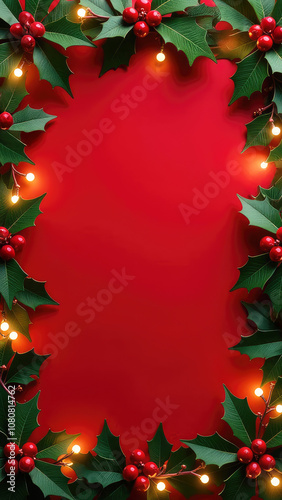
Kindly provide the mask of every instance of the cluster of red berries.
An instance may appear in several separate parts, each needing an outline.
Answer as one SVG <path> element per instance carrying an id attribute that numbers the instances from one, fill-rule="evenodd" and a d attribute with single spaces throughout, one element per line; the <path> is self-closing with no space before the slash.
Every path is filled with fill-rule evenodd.
<path id="1" fill-rule="evenodd" d="M 276 22 L 274 18 L 269 16 L 262 19 L 259 25 L 253 25 L 249 30 L 249 35 L 250 39 L 257 42 L 257 47 L 260 51 L 265 52 L 271 49 L 273 45 L 273 43 L 277 44 L 281 44 L 282 40 L 282 26 L 276 26 Z"/>
<path id="2" fill-rule="evenodd" d="M 12 236 L 8 229 L 4 227 L 0 227 L 0 257 L 5 261 L 11 260 L 11 259 L 15 258 L 15 254 L 21 250 L 24 246 L 26 242 L 24 237 L 20 235 L 16 235 Z"/>
<path id="3" fill-rule="evenodd" d="M 136 0 L 135 7 L 127 7 L 123 12 L 123 19 L 126 23 L 130 24 L 134 24 L 134 34 L 138 37 L 142 38 L 148 35 L 151 27 L 156 27 L 161 23 L 162 19 L 162 15 L 156 10 L 151 10 L 151 0 Z"/>
<path id="4" fill-rule="evenodd" d="M 260 242 L 260 249 L 264 252 L 269 252 L 270 259 L 275 262 L 278 262 L 282 260 L 282 227 L 281 227 L 277 230 L 276 235 L 277 239 L 276 240 L 272 237 L 268 236 L 263 237 Z"/>
<path id="5" fill-rule="evenodd" d="M 244 464 L 248 464 L 246 468 L 246 477 L 251 479 L 255 479 L 261 474 L 262 470 L 267 472 L 271 472 L 275 468 L 276 462 L 273 456 L 265 454 L 267 447 L 265 442 L 261 439 L 256 439 L 251 443 L 251 448 L 247 447 L 243 447 L 239 449 L 237 454 L 238 460 Z"/>
<path id="6" fill-rule="evenodd" d="M 40 22 L 36 22 L 32 14 L 26 11 L 22 11 L 19 15 L 19 22 L 11 25 L 10 29 L 10 33 L 17 39 L 21 39 L 21 45 L 24 51 L 28 53 L 32 53 L 35 46 L 35 38 L 42 37 L 45 33 L 45 29 L 44 25 Z"/>
<path id="7" fill-rule="evenodd" d="M 28 442 L 23 445 L 21 450 L 18 445 L 14 443 L 10 443 L 6 444 L 3 451 L 5 455 L 8 459 L 4 467 L 6 474 L 17 474 L 19 470 L 25 473 L 30 473 L 34 469 L 35 465 L 35 457 L 38 451 L 37 447 L 33 442 Z"/>
<path id="8" fill-rule="evenodd" d="M 146 492 L 150 486 L 150 482 L 149 477 L 154 477 L 159 473 L 159 469 L 156 463 L 152 462 L 145 462 L 146 457 L 144 452 L 140 449 L 136 449 L 131 453 L 130 460 L 131 464 L 126 466 L 123 471 L 123 478 L 127 481 L 135 481 L 134 485 L 136 490 L 142 492 Z"/>

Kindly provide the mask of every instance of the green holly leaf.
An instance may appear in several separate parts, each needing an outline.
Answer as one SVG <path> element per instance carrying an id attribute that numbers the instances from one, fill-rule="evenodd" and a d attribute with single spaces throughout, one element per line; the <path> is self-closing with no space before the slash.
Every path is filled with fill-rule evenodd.
<path id="1" fill-rule="evenodd" d="M 112 0 L 111 3 L 114 10 L 121 14 L 122 14 L 124 9 L 128 7 L 132 7 L 132 3 L 131 0 Z"/>
<path id="2" fill-rule="evenodd" d="M 204 499 L 208 495 L 212 495 L 212 491 L 208 490 L 207 485 L 202 484 L 198 477 L 191 475 L 179 475 L 166 480 L 169 484 L 171 486 L 186 498 L 190 498 L 196 495 L 204 495 Z M 159 499 L 162 500 L 162 497 L 160 493 Z"/>
<path id="3" fill-rule="evenodd" d="M 207 57 L 215 61 L 215 59 L 208 45 L 206 38 L 206 30 L 197 24 L 196 19 L 184 16 L 185 17 L 164 18 L 162 22 L 156 29 L 165 42 L 174 44 L 178 50 L 182 50 L 187 57 L 190 65 L 192 65 L 195 59 L 200 56 Z"/>
<path id="4" fill-rule="evenodd" d="M 99 40 L 99 39 L 119 37 L 125 38 L 131 29 L 132 31 L 132 25 L 126 24 L 124 22 L 122 16 L 114 16 L 109 18 L 106 22 L 104 22 L 102 26 L 102 30 L 95 40 Z"/>
<path id="5" fill-rule="evenodd" d="M 21 268 L 17 262 L 13 259 L 5 262 L 0 259 L 0 291 L 10 310 L 11 309 L 15 295 L 19 290 L 23 290 L 25 277 L 28 275 L 24 272 Z"/>
<path id="6" fill-rule="evenodd" d="M 80 454 L 72 458 L 74 463 L 73 467 L 78 477 L 86 479 L 89 484 L 100 484 L 104 488 L 108 487 L 109 485 L 123 481 L 122 472 L 119 465 L 116 460 L 109 460 L 98 456 L 94 456 L 90 453 L 86 454 Z"/>
<path id="7" fill-rule="evenodd" d="M 277 264 L 271 261 L 268 254 L 264 254 L 253 257 L 249 256 L 246 264 L 239 269 L 240 273 L 240 276 L 237 282 L 231 290 L 232 291 L 241 288 L 246 288 L 250 292 L 254 288 L 259 288 L 263 289 L 266 283 L 271 277 L 274 273 L 277 267 Z"/>
<path id="8" fill-rule="evenodd" d="M 255 494 L 255 483 L 246 478 L 246 472 L 245 467 L 240 464 L 240 468 L 235 471 L 225 484 L 224 491 L 220 495 L 224 500 L 237 499 L 248 500 L 252 498 Z"/>
<path id="9" fill-rule="evenodd" d="M 271 483 L 270 478 L 268 474 L 261 474 L 257 481 L 258 481 L 258 485 L 260 497 L 264 500 L 281 500 L 282 492 L 281 484 L 279 487 L 273 487 Z M 276 462 L 279 463 L 279 460 L 276 459 Z M 280 450 L 280 456 L 281 454 L 281 448 Z M 279 474 L 278 477 L 280 477 Z"/>
<path id="10" fill-rule="evenodd" d="M 196 18 L 198 24 L 207 31 L 208 30 L 212 30 L 216 24 L 220 21 L 220 15 L 218 7 L 210 7 L 204 4 L 200 4 L 200 5 L 189 7 L 185 10 L 185 15 Z"/>
<path id="11" fill-rule="evenodd" d="M 272 139 L 271 134 L 271 122 L 269 121 L 271 117 L 271 113 L 259 116 L 252 121 L 246 125 L 247 129 L 247 139 L 246 144 L 242 152 L 246 151 L 248 148 L 256 146 L 266 146 L 270 143 Z"/>
<path id="12" fill-rule="evenodd" d="M 281 73 L 282 71 L 282 53 L 281 46 L 274 45 L 274 46 L 271 51 L 265 53 L 265 57 L 269 64 L 273 73 Z"/>
<path id="13" fill-rule="evenodd" d="M 0 89 L 0 94 L 1 98 L 0 103 L 1 107 L 1 111 L 7 111 L 11 113 L 15 111 L 23 99 L 28 93 L 25 87 L 25 77 L 15 79 L 10 77 L 11 78 L 6 79 Z"/>
<path id="14" fill-rule="evenodd" d="M 38 460 L 36 460 L 36 467 L 30 472 L 30 476 L 34 484 L 40 488 L 43 493 L 45 497 L 49 495 L 53 495 L 62 497 L 67 499 L 74 500 L 68 487 L 68 478 L 61 473 L 60 466 Z"/>
<path id="15" fill-rule="evenodd" d="M 282 158 L 282 141 L 277 147 L 271 150 L 269 155 L 266 161 L 269 162 L 276 162 L 281 160 Z"/>
<path id="16" fill-rule="evenodd" d="M 6 163 L 13 163 L 17 165 L 22 161 L 28 162 L 29 163 L 34 164 L 28 157 L 24 152 L 25 144 L 16 137 L 12 135 L 9 131 L 0 130 L 0 164 L 4 165 Z"/>
<path id="17" fill-rule="evenodd" d="M 274 86 L 274 91 L 273 102 L 275 103 L 277 110 L 277 111 L 280 115 L 282 112 L 282 82 L 280 82 L 277 78 L 273 78 Z"/>
<path id="18" fill-rule="evenodd" d="M 35 376 L 39 377 L 39 372 L 40 368 L 44 362 L 50 355 L 46 355 L 40 356 L 35 353 L 34 349 L 22 354 L 15 353 L 12 362 L 9 368 L 7 376 L 6 381 L 11 384 L 17 384 L 26 385 L 33 381 Z"/>
<path id="19" fill-rule="evenodd" d="M 281 416 L 277 418 L 270 418 L 268 425 L 265 430 L 263 438 L 266 443 L 268 448 L 273 448 L 282 445 L 282 416 Z"/>
<path id="20" fill-rule="evenodd" d="M 251 41 L 247 32 L 241 32 L 237 30 L 229 31 L 231 30 L 223 30 L 217 31 L 215 30 L 211 33 L 209 33 L 212 39 L 212 43 L 211 43 L 213 52 L 216 56 L 217 59 L 227 59 L 231 60 L 238 59 L 242 59 L 246 57 L 250 52 L 252 52 L 256 45 L 256 42 Z"/>
<path id="21" fill-rule="evenodd" d="M 177 473 L 181 470 L 181 465 L 186 465 L 188 471 L 189 470 L 193 470 L 195 462 L 196 456 L 195 458 L 195 453 L 189 448 L 179 447 L 175 452 L 171 452 L 170 457 L 169 457 L 166 469 L 166 473 L 168 474 Z"/>
<path id="22" fill-rule="evenodd" d="M 34 17 L 36 21 L 41 21 L 48 13 L 49 8 L 51 4 L 50 0 L 26 0 L 25 3 L 25 10 L 31 13 Z"/>
<path id="23" fill-rule="evenodd" d="M 256 423 L 257 415 L 252 412 L 248 404 L 247 399 L 240 399 L 236 397 L 230 392 L 226 386 L 224 386 L 225 392 L 225 400 L 223 406 L 225 411 L 224 415 L 222 419 L 227 422 L 232 429 L 234 436 L 241 440 L 245 445 L 250 444 L 255 439 L 256 427 Z"/>
<path id="24" fill-rule="evenodd" d="M 272 394 L 271 402 L 271 406 L 275 406 L 282 403 L 282 376 L 278 377 L 278 378 L 273 391 Z"/>
<path id="25" fill-rule="evenodd" d="M 103 45 L 104 57 L 103 65 L 101 70 L 100 75 L 101 76 L 111 69 L 116 69 L 122 65 L 128 65 L 130 60 L 131 56 L 135 54 L 135 42 L 136 38 L 132 30 L 123 38 L 111 38 L 107 39 Z"/>
<path id="26" fill-rule="evenodd" d="M 49 295 L 45 289 L 46 282 L 40 282 L 35 280 L 31 278 L 26 278 L 24 282 L 24 290 L 16 293 L 16 297 L 18 301 L 34 310 L 41 305 L 59 305 L 59 303 L 52 299 Z"/>
<path id="27" fill-rule="evenodd" d="M 8 338 L 3 340 L 0 343 L 0 366 L 5 365 L 7 366 L 11 359 L 14 355 L 15 354 L 12 348 L 12 341 Z"/>
<path id="28" fill-rule="evenodd" d="M 112 10 L 105 0 L 83 0 L 82 6 L 86 8 L 90 8 L 96 15 L 107 18 L 113 16 L 113 12 Z"/>
<path id="29" fill-rule="evenodd" d="M 44 131 L 47 123 L 56 118 L 56 116 L 47 114 L 41 109 L 33 109 L 28 105 L 24 109 L 17 112 L 13 115 L 14 120 L 14 124 L 11 126 L 10 131 L 16 131 L 27 132 L 40 131 L 38 130 Z"/>
<path id="30" fill-rule="evenodd" d="M 118 469 L 122 471 L 125 466 L 125 457 L 121 449 L 119 441 L 119 437 L 112 434 L 109 428 L 106 420 L 105 420 L 103 429 L 101 433 L 98 437 L 98 442 L 94 450 L 99 457 L 110 460 L 114 461 Z"/>
<path id="31" fill-rule="evenodd" d="M 15 413 L 15 435 L 17 439 L 17 443 L 20 447 L 26 442 L 27 442 L 31 434 L 35 428 L 39 427 L 38 420 L 38 415 L 40 411 L 38 408 L 38 404 L 39 392 L 36 396 L 26 403 L 17 403 Z"/>
<path id="32" fill-rule="evenodd" d="M 52 42 L 61 45 L 65 49 L 72 46 L 89 46 L 93 47 L 93 45 L 84 35 L 81 30 L 80 24 L 73 23 L 69 21 L 65 18 L 61 18 L 61 19 L 45 25 L 46 30 L 44 38 Z"/>
<path id="33" fill-rule="evenodd" d="M 100 496 L 99 495 L 99 500 L 127 500 L 127 499 L 130 495 L 132 487 L 131 485 L 127 484 L 126 485 L 124 481 L 123 482 L 114 484 L 107 487 L 107 488 L 103 489 Z"/>
<path id="34" fill-rule="evenodd" d="M 11 25 L 18 22 L 18 16 L 22 9 L 18 1 L 16 0 L 0 0 L 0 5 L 1 19 L 3 19 L 7 24 Z"/>
<path id="35" fill-rule="evenodd" d="M 6 190 L 8 191 L 8 195 L 4 201 L 2 196 L 1 199 L 4 204 L 3 209 L 4 213 L 0 211 L 0 219 L 3 226 L 8 228 L 11 233 L 17 233 L 21 231 L 26 228 L 30 227 L 35 226 L 35 220 L 42 212 L 40 209 L 40 203 L 44 198 L 46 194 L 44 194 L 34 199 L 26 200 L 20 197 L 16 204 L 12 204 L 11 199 L 11 190 Z"/>
<path id="36" fill-rule="evenodd" d="M 172 447 L 172 445 L 167 440 L 164 433 L 162 423 L 160 423 L 155 435 L 151 441 L 148 441 L 148 445 L 149 453 L 151 461 L 155 462 L 160 468 L 163 465 L 165 461 L 169 459 Z"/>
<path id="37" fill-rule="evenodd" d="M 77 15 L 77 8 L 79 7 L 78 2 L 79 4 L 78 0 L 71 1 L 67 0 L 60 0 L 44 20 L 43 23 L 44 24 L 50 23 L 71 15 L 75 13 L 75 18 L 76 22 L 80 22 Z M 86 7 L 85 2 L 83 2 L 83 7 Z"/>
<path id="38" fill-rule="evenodd" d="M 92 39 L 96 38 L 101 31 L 102 27 L 102 25 L 101 21 L 97 18 L 89 18 L 91 19 L 86 19 L 83 21 L 82 28 L 84 34 Z M 106 40 L 105 44 L 108 41 Z M 111 40 L 113 39 L 108 39 Z"/>
<path id="39" fill-rule="evenodd" d="M 276 234 L 277 229 L 281 226 L 282 221 L 280 216 L 279 211 L 272 206 L 267 199 L 261 201 L 244 198 L 238 195 L 238 197 L 242 204 L 242 209 L 240 212 L 246 217 L 247 217 L 251 226 L 256 226 Z"/>
<path id="40" fill-rule="evenodd" d="M 265 17 L 270 16 L 273 10 L 275 4 L 275 0 L 248 0 L 249 4 L 253 7 L 256 13 L 259 20 Z"/>
<path id="41" fill-rule="evenodd" d="M 279 265 L 276 271 L 273 276 L 269 280 L 265 289 L 265 292 L 269 297 L 272 302 L 274 311 L 278 314 L 282 309 L 282 269 Z"/>
<path id="42" fill-rule="evenodd" d="M 168 14 L 179 11 L 184 11 L 186 8 L 194 6 L 197 4 L 197 0 L 153 0 L 151 6 L 152 10 L 156 10 L 160 12 L 162 16 Z"/>
<path id="43" fill-rule="evenodd" d="M 282 19 L 282 6 L 280 1 L 277 1 L 273 10 L 272 15 L 276 21 L 277 25 L 278 23 L 279 25 Z"/>
<path id="44" fill-rule="evenodd" d="M 233 104 L 236 100 L 243 96 L 249 97 L 256 91 L 261 91 L 264 80 L 268 77 L 268 69 L 266 61 L 263 54 L 259 51 L 256 51 L 245 58 L 241 62 L 237 63 L 237 70 L 235 74 L 231 79 L 234 81 L 235 87 L 233 95 L 229 105 Z"/>
<path id="45" fill-rule="evenodd" d="M 228 463 L 232 463 L 237 461 L 237 454 L 238 448 L 232 443 L 228 441 L 223 438 L 216 432 L 213 436 L 203 436 L 199 435 L 193 440 L 181 440 L 184 444 L 190 447 L 195 453 L 198 458 L 204 461 L 207 465 L 211 464 L 216 465 L 220 467 Z"/>
<path id="46" fill-rule="evenodd" d="M 150 487 L 147 492 L 147 500 L 169 500 L 170 496 L 169 492 L 165 490 L 161 492 L 157 489 L 157 484 L 153 481 L 155 480 L 151 480 L 150 483 Z"/>
<path id="47" fill-rule="evenodd" d="M 59 456 L 63 455 L 67 453 L 68 448 L 72 443 L 80 434 L 74 435 L 70 435 L 66 433 L 66 431 L 57 432 L 55 433 L 49 430 L 47 434 L 37 443 L 38 452 L 37 459 L 50 459 L 57 460 Z"/>
<path id="48" fill-rule="evenodd" d="M 21 52 L 15 51 L 15 47 L 9 42 L 5 42 L 7 43 L 2 43 L 0 46 L 0 77 L 6 77 L 10 75 L 10 74 L 18 65 L 22 56 Z M 2 17 L 2 9 L 1 11 L 1 19 Z M 15 21 L 13 22 L 17 22 L 19 21 Z"/>
<path id="49" fill-rule="evenodd" d="M 31 343 L 31 339 L 29 333 L 29 326 L 31 323 L 27 311 L 17 303 L 12 305 L 11 311 L 5 305 L 5 313 L 8 321 L 12 330 L 22 333 Z"/>
<path id="50" fill-rule="evenodd" d="M 277 378 L 281 375 L 282 371 L 282 355 L 278 355 L 280 356 L 275 356 L 271 357 L 265 361 L 263 368 L 262 367 L 264 376 L 263 377 L 262 384 L 260 385 L 263 385 L 271 381 L 277 380 Z M 279 345 L 279 349 L 281 353 L 281 348 Z"/>
<path id="51" fill-rule="evenodd" d="M 6 500 L 24 500 L 28 498 L 28 493 L 25 475 L 23 474 L 19 474 L 16 478 L 16 482 L 14 492 L 12 491 L 8 491 L 7 484 L 7 475 L 5 478 L 0 484 L 0 495 L 1 499 Z"/>
<path id="52" fill-rule="evenodd" d="M 269 189 L 261 188 L 263 187 L 259 186 L 260 194 L 264 197 L 259 199 L 262 199 L 266 197 L 267 197 L 271 204 L 273 205 L 274 202 L 282 200 L 281 199 L 282 194 L 279 187 L 274 185 L 275 186 L 271 186 Z"/>
<path id="53" fill-rule="evenodd" d="M 67 64 L 67 58 L 47 42 L 42 39 L 40 41 L 38 40 L 33 53 L 34 62 L 38 68 L 40 78 L 49 81 L 53 88 L 57 86 L 64 88 L 72 97 L 69 81 L 69 77 L 72 73 L 69 68 Z"/>
<path id="54" fill-rule="evenodd" d="M 221 15 L 221 20 L 230 23 L 234 29 L 237 29 L 241 31 L 248 31 L 253 24 L 257 24 L 257 20 L 256 15 L 253 9 L 248 2 L 244 1 L 243 2 L 239 2 L 235 0 L 217 0 L 216 4 L 220 11 Z"/>

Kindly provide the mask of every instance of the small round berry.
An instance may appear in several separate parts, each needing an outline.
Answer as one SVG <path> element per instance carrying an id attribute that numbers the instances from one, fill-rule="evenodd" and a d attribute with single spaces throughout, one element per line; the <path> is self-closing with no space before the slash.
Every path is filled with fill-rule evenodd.
<path id="1" fill-rule="evenodd" d="M 269 254 L 270 258 L 273 262 L 279 262 L 282 258 L 282 247 L 280 246 L 276 246 L 271 249 Z"/>
<path id="2" fill-rule="evenodd" d="M 26 11 L 22 11 L 19 15 L 19 18 L 18 18 L 21 25 L 26 26 L 30 26 L 35 20 L 31 13 L 30 13 Z"/>
<path id="3" fill-rule="evenodd" d="M 21 38 L 24 34 L 25 33 L 23 27 L 20 23 L 14 23 L 10 28 L 10 33 L 16 38 Z"/>
<path id="4" fill-rule="evenodd" d="M 29 31 L 32 36 L 37 37 L 42 37 L 45 33 L 46 30 L 44 25 L 40 22 L 33 22 L 30 26 Z"/>
<path id="5" fill-rule="evenodd" d="M 264 252 L 268 252 L 274 247 L 275 243 L 275 239 L 269 236 L 264 236 L 260 241 L 260 249 Z"/>
<path id="6" fill-rule="evenodd" d="M 123 19 L 126 23 L 131 24 L 133 24 L 137 22 L 138 18 L 139 15 L 137 10 L 135 8 L 131 7 L 127 7 L 123 12 Z"/>
<path id="7" fill-rule="evenodd" d="M 253 458 L 253 454 L 252 450 L 248 447 L 243 447 L 238 450 L 237 455 L 239 461 L 245 464 L 247 464 L 251 462 Z"/>
<path id="8" fill-rule="evenodd" d="M 259 464 L 255 462 L 251 462 L 246 468 L 246 477 L 252 479 L 256 479 L 261 473 L 261 468 Z"/>
<path id="9" fill-rule="evenodd" d="M 152 10 L 151 12 L 150 10 L 146 17 L 146 21 L 149 26 L 153 27 L 157 26 L 161 23 L 162 19 L 162 15 L 156 10 Z"/>
<path id="10" fill-rule="evenodd" d="M 152 462 L 148 462 L 144 465 L 143 470 L 143 474 L 148 477 L 154 477 L 158 473 L 159 469 L 156 463 Z"/>
<path id="11" fill-rule="evenodd" d="M 282 28 L 281 26 L 277 26 L 274 30 L 272 34 L 272 36 L 274 43 L 279 44 L 282 42 Z"/>
<path id="12" fill-rule="evenodd" d="M 275 468 L 276 462 L 273 456 L 266 454 L 259 459 L 259 464 L 261 468 L 262 469 L 268 472 L 272 471 Z"/>
<path id="13" fill-rule="evenodd" d="M 9 443 L 5 445 L 3 450 L 4 454 L 7 458 L 12 457 L 16 457 L 20 452 L 19 446 L 17 444 L 13 443 Z"/>
<path id="14" fill-rule="evenodd" d="M 143 21 L 138 21 L 134 26 L 134 34 L 138 37 L 142 38 L 147 36 L 149 32 L 149 26 Z"/>
<path id="15" fill-rule="evenodd" d="M 0 227 L 0 239 L 4 239 L 8 238 L 10 234 L 8 229 L 7 229 L 4 227 Z"/>
<path id="16" fill-rule="evenodd" d="M 21 45 L 22 47 L 25 52 L 32 52 L 34 48 L 36 43 L 34 37 L 33 37 L 30 35 L 24 35 L 21 40 Z"/>
<path id="17" fill-rule="evenodd" d="M 273 44 L 273 41 L 271 37 L 267 35 L 262 35 L 257 41 L 257 47 L 260 51 L 264 52 L 268 51 L 272 48 Z"/>
<path id="18" fill-rule="evenodd" d="M 135 487 L 137 491 L 141 492 L 145 492 L 149 489 L 150 485 L 150 481 L 147 477 L 140 475 L 142 476 L 137 477 L 137 478 L 135 482 Z"/>
<path id="19" fill-rule="evenodd" d="M 281 241 L 282 241 L 282 227 L 278 228 L 278 229 L 276 233 L 276 237 Z"/>
<path id="20" fill-rule="evenodd" d="M 25 238 L 21 235 L 14 235 L 10 240 L 10 244 L 14 249 L 17 252 L 21 251 L 23 247 L 24 247 L 26 242 Z"/>
<path id="21" fill-rule="evenodd" d="M 15 474 L 13 473 L 17 474 L 19 469 L 19 465 L 17 460 L 13 459 L 11 459 L 6 462 L 4 467 L 6 474 L 11 474 L 9 473 Z"/>
<path id="22" fill-rule="evenodd" d="M 251 446 L 252 450 L 253 451 L 255 455 L 263 455 L 265 452 L 267 448 L 265 441 L 262 441 L 264 440 L 258 438 L 253 441 Z"/>
<path id="23" fill-rule="evenodd" d="M 24 456 L 33 457 L 38 453 L 38 451 L 37 447 L 34 443 L 30 442 L 26 442 L 22 447 L 22 451 L 24 455 Z"/>
<path id="24" fill-rule="evenodd" d="M 123 478 L 127 481 L 134 481 L 138 476 L 139 472 L 136 466 L 134 465 L 127 465 L 123 470 Z"/>
<path id="25" fill-rule="evenodd" d="M 138 449 L 136 449 L 131 453 L 130 458 L 131 463 L 135 465 L 139 465 L 140 463 L 144 463 L 146 458 L 145 454 L 142 450 Z"/>
<path id="26" fill-rule="evenodd" d="M 259 37 L 263 35 L 263 31 L 259 25 L 253 25 L 249 30 L 249 36 L 252 41 L 257 41 Z"/>
<path id="27" fill-rule="evenodd" d="M 34 469 L 35 465 L 34 459 L 33 458 L 28 456 L 25 456 L 21 458 L 19 462 L 19 467 L 20 471 L 27 473 L 29 473 Z"/>
<path id="28" fill-rule="evenodd" d="M 274 30 L 276 26 L 276 22 L 274 18 L 269 16 L 264 18 L 263 18 L 260 23 L 260 26 L 264 32 L 269 33 L 270 33 Z"/>
<path id="29" fill-rule="evenodd" d="M 8 112 L 2 112 L 0 115 L 0 128 L 3 130 L 7 130 L 13 125 L 14 121 L 12 115 Z"/>
<path id="30" fill-rule="evenodd" d="M 135 4 L 135 8 L 136 8 L 139 13 L 142 9 L 147 13 L 151 10 L 151 1 L 147 0 L 136 0 Z"/>
<path id="31" fill-rule="evenodd" d="M 0 248 L 0 256 L 4 261 L 8 261 L 14 258 L 15 258 L 15 252 L 14 248 L 10 245 L 5 245 Z"/>

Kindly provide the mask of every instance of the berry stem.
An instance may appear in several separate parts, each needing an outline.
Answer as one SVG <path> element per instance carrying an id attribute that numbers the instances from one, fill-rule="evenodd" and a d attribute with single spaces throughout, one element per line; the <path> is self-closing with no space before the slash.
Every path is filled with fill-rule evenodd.
<path id="1" fill-rule="evenodd" d="M 205 468 L 204 464 L 202 463 L 201 465 L 192 471 L 188 471 L 181 469 L 179 472 L 175 473 L 168 474 L 164 474 L 161 472 L 155 477 L 158 478 L 164 479 L 178 476 L 189 475 L 193 475 L 197 477 L 200 477 L 200 474 L 195 473 L 200 470 Z"/>
<path id="2" fill-rule="evenodd" d="M 53 465 L 67 465 L 62 461 L 70 457 L 75 453 L 73 451 L 71 452 L 68 454 L 67 454 L 60 459 L 53 463 Z"/>
<path id="3" fill-rule="evenodd" d="M 0 380 L 0 384 L 9 395 L 14 399 L 15 399 L 11 392 L 8 389 L 2 379 L 2 375 L 3 371 L 1 366 L 0 370 L 1 368 Z"/>
<path id="4" fill-rule="evenodd" d="M 266 417 L 270 410 L 270 404 L 272 395 L 275 385 L 275 383 L 271 383 L 270 388 L 269 394 L 267 400 L 265 398 L 262 394 L 261 398 L 265 404 L 265 409 L 263 414 L 261 415 L 260 416 L 259 414 L 260 422 L 257 434 L 257 438 L 260 438 L 263 433 L 264 421 Z"/>
<path id="5" fill-rule="evenodd" d="M 83 19 L 97 18 L 102 19 L 109 19 L 109 16 L 103 16 L 96 14 L 89 8 L 88 7 L 87 12 L 91 15 L 87 16 L 84 16 Z"/>

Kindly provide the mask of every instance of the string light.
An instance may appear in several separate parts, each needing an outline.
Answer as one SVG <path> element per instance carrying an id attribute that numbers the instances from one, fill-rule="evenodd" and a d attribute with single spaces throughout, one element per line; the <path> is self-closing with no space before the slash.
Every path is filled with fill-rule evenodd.
<path id="1" fill-rule="evenodd" d="M 19 200 L 19 196 L 17 195 L 13 195 L 11 199 L 12 203 L 14 203 L 14 204 L 18 202 Z"/>
<path id="2" fill-rule="evenodd" d="M 22 69 L 20 68 L 16 68 L 14 71 L 14 75 L 18 78 L 22 77 L 23 73 Z"/>
<path id="3" fill-rule="evenodd" d="M 262 162 L 260 166 L 261 166 L 262 169 L 266 169 L 268 167 L 268 163 L 266 162 Z"/>
<path id="4" fill-rule="evenodd" d="M 254 394 L 258 397 L 261 397 L 263 394 L 263 390 L 260 388 L 256 388 L 254 392 L 256 393 Z"/>
<path id="5" fill-rule="evenodd" d="M 280 481 L 277 477 L 273 477 L 271 480 L 271 484 L 275 487 L 279 486 L 280 482 Z"/>
<path id="6" fill-rule="evenodd" d="M 26 176 L 26 180 L 30 182 L 34 181 L 35 177 L 36 176 L 32 173 L 27 173 Z"/>
<path id="7" fill-rule="evenodd" d="M 0 326 L 1 330 L 1 331 L 5 332 L 8 331 L 9 327 L 9 323 L 5 320 L 3 320 Z"/>
<path id="8" fill-rule="evenodd" d="M 160 491 L 164 491 L 166 487 L 165 483 L 163 482 L 158 482 L 157 485 L 157 489 Z"/>
<path id="9" fill-rule="evenodd" d="M 209 476 L 207 475 L 203 475 L 200 477 L 200 481 L 204 484 L 207 484 L 209 481 Z"/>
<path id="10" fill-rule="evenodd" d="M 275 136 L 277 136 L 281 133 L 281 129 L 273 124 L 272 130 L 272 134 Z"/>
<path id="11" fill-rule="evenodd" d="M 77 15 L 82 18 L 85 17 L 86 13 L 86 10 L 83 8 L 79 8 L 77 12 Z"/>
<path id="12" fill-rule="evenodd" d="M 10 333 L 9 338 L 12 340 L 16 340 L 18 337 L 18 333 L 14 331 Z"/>
<path id="13" fill-rule="evenodd" d="M 282 405 L 277 405 L 276 408 L 276 412 L 278 413 L 282 413 Z"/>
<path id="14" fill-rule="evenodd" d="M 78 445 L 74 445 L 72 448 L 73 453 L 77 454 L 80 453 L 81 449 L 82 448 Z"/>
<path id="15" fill-rule="evenodd" d="M 163 51 L 159 52 L 156 56 L 156 58 L 158 62 L 163 62 L 166 58 L 165 53 L 164 55 Z"/>

